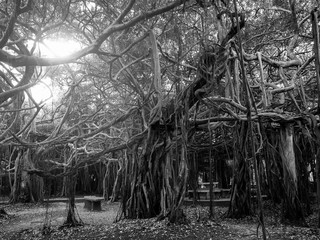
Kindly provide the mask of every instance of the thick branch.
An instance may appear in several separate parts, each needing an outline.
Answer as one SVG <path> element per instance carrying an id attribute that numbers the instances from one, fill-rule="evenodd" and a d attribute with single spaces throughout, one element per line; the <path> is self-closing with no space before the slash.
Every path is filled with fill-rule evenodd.
<path id="1" fill-rule="evenodd" d="M 34 56 L 20 55 L 16 56 L 10 54 L 3 50 L 0 50 L 0 61 L 8 64 L 14 67 L 25 66 L 50 66 L 64 64 L 72 62 L 85 56 L 93 53 L 97 53 L 102 43 L 112 34 L 119 31 L 130 28 L 136 24 L 141 21 L 147 20 L 153 17 L 171 10 L 176 7 L 184 3 L 184 0 L 178 0 L 164 7 L 153 10 L 148 11 L 137 16 L 130 20 L 122 24 L 118 23 L 118 19 L 113 22 L 110 26 L 103 31 L 101 35 L 97 38 L 95 42 L 87 47 L 74 53 L 67 57 L 51 58 L 43 58 Z M 132 4 L 134 1 L 131 1 Z M 127 6 L 130 7 L 130 4 Z"/>
<path id="2" fill-rule="evenodd" d="M 298 66 L 302 65 L 302 64 L 301 60 L 297 59 L 290 60 L 286 61 L 277 61 L 270 58 L 262 54 L 261 53 L 261 57 L 262 61 L 274 67 L 278 68 L 283 67 L 281 68 L 286 68 L 294 66 Z M 245 53 L 243 50 L 243 55 L 245 60 L 247 61 L 258 60 L 258 56 L 255 54 L 251 54 Z"/>
<path id="3" fill-rule="evenodd" d="M 22 0 L 16 0 L 15 3 L 14 9 L 10 18 L 9 22 L 7 26 L 4 34 L 0 41 L 0 49 L 2 49 L 5 45 L 7 42 L 10 36 L 13 31 L 15 23 L 19 14 L 20 7 L 21 1 Z"/>
<path id="4" fill-rule="evenodd" d="M 211 97 L 207 99 L 211 101 L 212 102 L 220 102 L 227 103 L 232 106 L 243 112 L 247 112 L 247 111 L 246 107 L 242 106 L 242 105 L 235 102 L 231 99 L 222 97 Z"/>
<path id="5" fill-rule="evenodd" d="M 115 22 L 117 23 L 121 23 L 123 19 L 129 12 L 132 8 L 136 1 L 137 0 L 130 0 L 130 1 L 124 10 L 119 16 L 116 20 Z"/>
<path id="6" fill-rule="evenodd" d="M 32 83 L 25 85 L 8 90 L 4 92 L 0 93 L 0 103 L 4 102 L 6 100 L 11 97 L 15 96 L 18 93 L 27 89 L 28 89 L 33 86 L 37 84 L 35 83 Z"/>
<path id="7" fill-rule="evenodd" d="M 91 45 L 67 57 L 47 58 L 43 58 L 34 56 L 22 55 L 15 56 L 10 54 L 5 51 L 0 49 L 0 61 L 8 64 L 12 66 L 12 67 L 27 66 L 51 66 L 55 65 L 66 64 L 74 61 L 89 54 L 96 52 L 95 46 Z"/>

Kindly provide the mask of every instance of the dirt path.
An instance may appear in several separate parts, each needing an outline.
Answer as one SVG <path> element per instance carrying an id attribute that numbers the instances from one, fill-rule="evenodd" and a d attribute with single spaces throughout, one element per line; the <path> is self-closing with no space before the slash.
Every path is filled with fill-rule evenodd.
<path id="1" fill-rule="evenodd" d="M 58 226 L 62 225 L 67 215 L 67 207 L 66 203 L 60 202 L 48 203 L 48 210 L 47 209 L 47 204 L 17 204 L 13 206 L 9 205 L 1 205 L 9 215 L 9 217 L 5 219 L 0 219 L 0 239 L 7 234 L 11 234 L 13 232 L 18 232 L 27 229 L 41 229 L 44 225 L 45 222 L 51 226 Z M 118 202 L 109 204 L 103 201 L 102 206 L 102 212 L 90 211 L 83 209 L 84 203 L 76 203 L 77 211 L 82 221 L 87 224 L 96 225 L 106 225 L 110 224 L 115 220 L 119 206 Z"/>

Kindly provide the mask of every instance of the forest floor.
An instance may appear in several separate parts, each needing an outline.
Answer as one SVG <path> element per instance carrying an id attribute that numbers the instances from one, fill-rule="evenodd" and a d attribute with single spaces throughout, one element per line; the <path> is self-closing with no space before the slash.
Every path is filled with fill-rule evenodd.
<path id="1" fill-rule="evenodd" d="M 162 239 L 166 240 L 175 239 L 206 239 L 210 240 L 239 239 L 244 240 L 261 239 L 261 229 L 260 227 L 257 236 L 257 218 L 253 217 L 249 217 L 236 220 L 223 217 L 228 208 L 222 207 L 215 207 L 214 220 L 208 219 L 208 207 L 192 206 L 184 207 L 184 211 L 187 217 L 188 224 L 169 224 L 167 220 L 158 221 L 154 218 L 150 219 L 123 220 L 115 222 L 120 205 L 119 203 L 102 202 L 102 211 L 89 211 L 83 208 L 84 204 L 80 202 L 76 204 L 77 208 L 77 212 L 84 225 L 79 227 L 59 229 L 66 217 L 67 209 L 66 203 L 60 202 L 54 202 L 47 204 L 18 204 L 12 205 L 4 204 L 0 205 L 0 209 L 3 208 L 8 215 L 0 215 L 0 239 L 139 239 L 143 240 L 152 239 Z M 272 205 L 266 201 L 265 206 L 265 216 L 268 239 L 277 240 L 295 239 L 299 240 L 308 239 L 320 239 L 320 229 L 316 229 L 317 215 L 315 214 L 308 216 L 307 221 L 308 227 L 299 227 L 280 224 L 280 207 Z"/>

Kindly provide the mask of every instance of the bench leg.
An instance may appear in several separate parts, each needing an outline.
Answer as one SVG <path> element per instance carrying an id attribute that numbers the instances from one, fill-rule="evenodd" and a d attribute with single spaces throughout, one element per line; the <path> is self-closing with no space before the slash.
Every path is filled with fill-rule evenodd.
<path id="1" fill-rule="evenodd" d="M 90 201 L 86 200 L 85 200 L 84 204 L 84 208 L 90 210 L 91 208 L 91 206 Z"/>
<path id="2" fill-rule="evenodd" d="M 94 201 L 96 202 L 92 202 L 92 210 L 99 211 L 103 210 L 101 208 L 101 201 Z"/>

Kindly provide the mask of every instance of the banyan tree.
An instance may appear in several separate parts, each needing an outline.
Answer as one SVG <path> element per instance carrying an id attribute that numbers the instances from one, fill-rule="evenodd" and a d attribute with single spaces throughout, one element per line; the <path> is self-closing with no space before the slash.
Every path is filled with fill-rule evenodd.
<path id="1" fill-rule="evenodd" d="M 191 144 L 193 134 L 201 128 L 212 130 L 219 128 L 220 123 L 228 128 L 232 134 L 233 144 L 233 177 L 231 198 L 228 216 L 237 218 L 252 214 L 254 210 L 252 204 L 252 186 L 256 186 L 256 195 L 259 207 L 259 217 L 263 222 L 261 195 L 262 191 L 272 197 L 274 201 L 282 203 L 284 219 L 304 223 L 304 217 L 311 204 L 308 197 L 310 166 L 315 169 L 317 150 L 317 128 L 313 128 L 316 118 L 316 101 L 307 96 L 316 93 L 309 92 L 303 83 L 306 72 L 309 78 L 316 77 L 311 69 L 318 64 L 310 64 L 315 58 L 311 55 L 304 62 L 295 52 L 299 38 L 300 27 L 304 24 L 312 24 L 310 15 L 298 22 L 295 2 L 289 2 L 285 17 L 290 19 L 290 27 L 282 30 L 291 35 L 285 45 L 273 46 L 265 43 L 251 50 L 243 41 L 253 41 L 245 32 L 241 37 L 237 37 L 247 21 L 241 13 L 226 11 L 216 11 L 210 7 L 205 10 L 211 12 L 218 34 L 217 42 L 206 45 L 199 58 L 196 75 L 192 83 L 183 88 L 173 99 L 163 99 L 159 82 L 159 66 L 155 44 L 152 45 L 154 77 L 153 83 L 155 104 L 147 121 L 142 110 L 143 125 L 148 126 L 145 130 L 145 138 L 133 147 L 139 152 L 132 159 L 132 178 L 128 177 L 123 203 L 124 214 L 128 217 L 168 216 L 172 222 L 183 215 L 179 209 L 185 195 L 188 172 L 188 148 Z M 286 53 L 285 57 L 273 58 L 261 51 L 276 51 L 277 47 Z M 255 32 L 263 32 L 258 21 Z M 266 12 L 262 12 L 260 19 L 267 18 Z M 283 16 L 278 15 L 279 22 L 283 21 Z M 269 29 L 280 26 L 270 24 Z M 214 138 L 209 141 L 220 141 Z M 310 32 L 313 39 L 314 34 Z"/>
<path id="2" fill-rule="evenodd" d="M 258 215 L 263 224 L 262 193 L 267 195 L 276 203 L 282 204 L 283 219 L 303 223 L 305 215 L 310 209 L 309 189 L 311 176 L 319 182 L 319 100 L 319 16 L 316 1 L 237 1 L 217 0 L 113 1 L 66 1 L 46 2 L 28 0 L 0 4 L 6 12 L 0 24 L 0 78 L 0 148 L 5 150 L 1 164 L 4 170 L 13 173 L 14 179 L 11 184 L 12 202 L 16 202 L 21 191 L 22 178 L 34 189 L 33 200 L 42 199 L 43 180 L 47 178 L 59 178 L 62 183 L 61 195 L 70 194 L 70 222 L 78 223 L 73 211 L 75 187 L 78 175 L 83 175 L 77 186 L 85 191 L 92 190 L 88 182 L 92 178 L 96 182 L 94 187 L 107 199 L 115 200 L 121 198 L 123 216 L 130 218 L 168 217 L 171 222 L 185 220 L 181 209 L 189 183 L 195 183 L 197 173 L 192 167 L 198 165 L 196 155 L 205 157 L 210 166 L 210 175 L 214 167 L 221 185 L 226 186 L 231 178 L 231 198 L 227 216 L 238 218 L 254 213 L 254 201 L 258 202 Z M 27 89 L 49 78 L 64 94 L 48 108 L 35 100 Z M 67 37 L 78 43 L 79 48 L 66 57 L 44 56 L 45 40 Z M 44 134 L 38 133 L 46 123 L 53 127 Z M 320 184 L 316 195 L 320 196 Z"/>
<path id="3" fill-rule="evenodd" d="M 139 155 L 132 159 L 133 170 L 130 178 L 128 178 L 130 189 L 123 197 L 123 202 L 126 216 L 131 217 L 149 217 L 158 215 L 160 218 L 169 216 L 170 221 L 174 222 L 183 216 L 180 208 L 183 203 L 185 195 L 189 170 L 187 160 L 188 146 L 191 135 L 190 117 L 189 113 L 191 109 L 205 97 L 209 96 L 215 89 L 217 93 L 221 89 L 220 82 L 225 73 L 229 53 L 230 41 L 238 31 L 237 25 L 233 25 L 224 35 L 221 31 L 220 42 L 210 48 L 205 50 L 201 55 L 198 66 L 198 72 L 196 78 L 192 83 L 177 94 L 176 98 L 167 100 L 164 104 L 160 78 L 160 65 L 158 57 L 158 51 L 155 41 L 154 34 L 151 32 L 150 36 L 152 45 L 154 73 L 153 85 L 155 94 L 156 102 L 150 114 L 149 121 L 143 124 L 149 126 L 146 130 L 146 138 L 140 143 L 143 149 Z M 244 25 L 244 17 L 240 15 L 240 30 Z"/>

